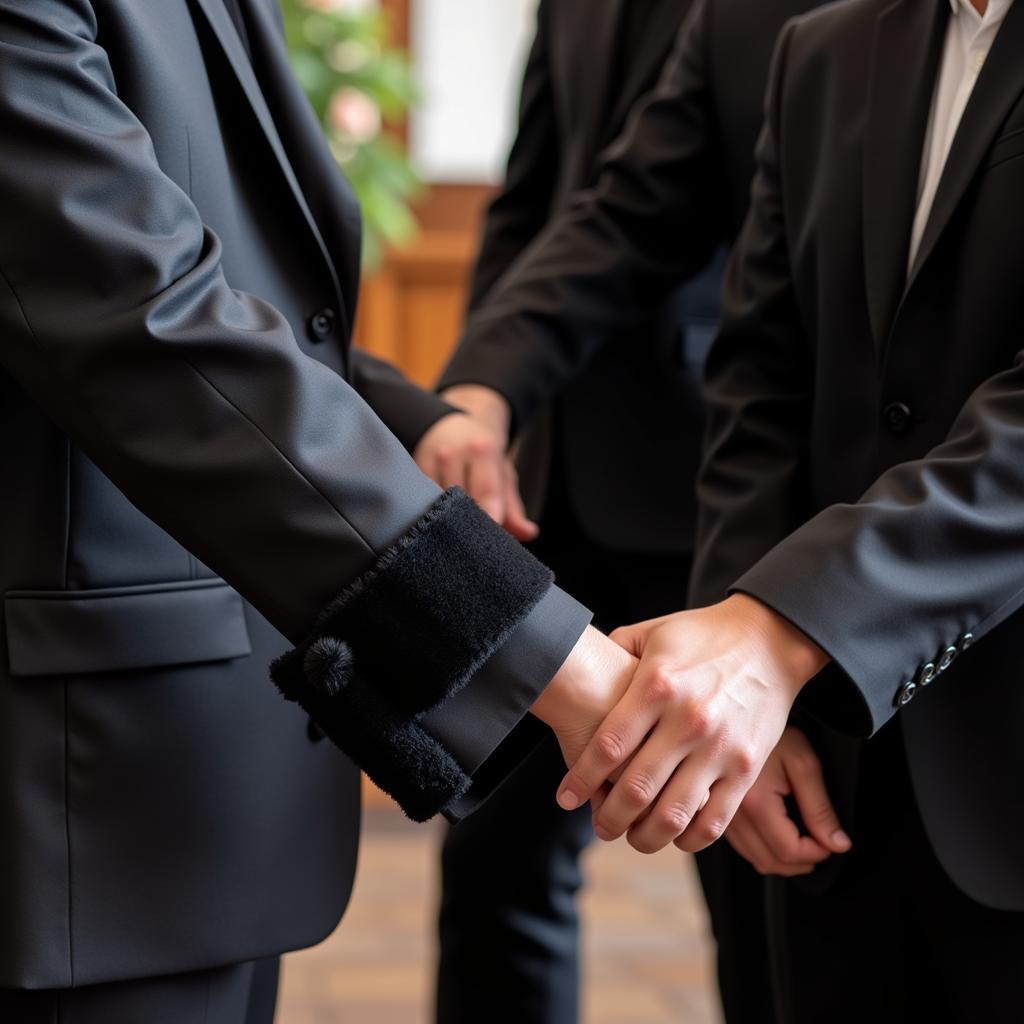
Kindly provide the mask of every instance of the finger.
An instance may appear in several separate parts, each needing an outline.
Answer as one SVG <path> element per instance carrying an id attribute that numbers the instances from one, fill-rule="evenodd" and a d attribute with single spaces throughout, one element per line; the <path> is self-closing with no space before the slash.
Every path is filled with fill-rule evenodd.
<path id="1" fill-rule="evenodd" d="M 778 864 L 790 866 L 803 865 L 816 865 L 829 857 L 832 851 L 810 836 L 802 835 L 795 822 L 789 817 L 782 795 L 778 793 L 771 793 L 764 796 L 760 795 L 752 801 L 748 798 L 744 806 L 746 819 L 758 833 Z"/>
<path id="2" fill-rule="evenodd" d="M 567 811 L 589 800 L 600 786 L 633 755 L 658 720 L 671 699 L 671 688 L 659 684 L 659 669 L 641 665 L 626 693 L 597 729 L 584 750 L 564 779 L 558 790 L 558 803 Z"/>
<path id="3" fill-rule="evenodd" d="M 657 618 L 617 628 L 609 634 L 609 638 L 622 647 L 635 657 L 642 657 L 647 637 L 650 631 L 670 616 L 664 616 Z"/>
<path id="4" fill-rule="evenodd" d="M 852 845 L 850 838 L 842 828 L 827 791 L 820 763 L 809 744 L 805 742 L 806 749 L 784 760 L 784 767 L 802 818 L 809 832 L 820 845 L 833 852 L 842 853 L 848 851 Z"/>
<path id="5" fill-rule="evenodd" d="M 471 445 L 469 457 L 466 488 L 469 494 L 491 518 L 500 524 L 505 521 L 505 492 L 503 476 L 502 457 L 493 446 L 486 442 L 475 442 Z"/>
<path id="6" fill-rule="evenodd" d="M 528 518 L 518 487 L 518 477 L 513 467 L 507 463 L 504 476 L 504 498 L 505 518 L 504 525 L 507 531 L 518 540 L 525 543 L 536 539 L 539 534 L 539 526 Z"/>
<path id="7" fill-rule="evenodd" d="M 658 851 L 674 841 L 685 832 L 699 814 L 701 805 L 716 776 L 713 766 L 695 755 L 680 764 L 651 807 L 648 814 L 629 830 L 628 839 L 631 846 L 640 852 L 650 854 Z"/>
<path id="8" fill-rule="evenodd" d="M 459 486 L 469 491 L 469 487 L 466 456 L 462 450 L 454 447 L 447 447 L 438 450 L 435 456 L 435 472 L 433 477 L 440 487 L 445 489 L 455 486 Z"/>
<path id="9" fill-rule="evenodd" d="M 599 814 L 610 788 L 606 783 L 596 791 L 591 798 L 592 820 L 596 820 L 597 815 Z"/>
<path id="10" fill-rule="evenodd" d="M 772 857 L 763 841 L 747 821 L 741 811 L 736 817 L 725 834 L 725 838 L 736 851 L 760 874 L 769 874 L 772 861 Z"/>
<path id="11" fill-rule="evenodd" d="M 621 776 L 614 784 L 595 820 L 595 831 L 600 838 L 606 840 L 616 839 L 630 829 L 652 804 L 675 773 L 692 745 L 681 741 L 679 732 L 671 722 L 662 720 L 654 729 L 641 748 L 623 770 Z"/>
<path id="12" fill-rule="evenodd" d="M 687 852 L 695 853 L 709 846 L 722 836 L 734 817 L 750 785 L 737 775 L 714 778 L 718 767 L 713 765 L 713 775 L 709 782 L 710 797 L 703 809 L 699 811 L 688 825 L 676 845 Z"/>
<path id="13" fill-rule="evenodd" d="M 775 860 L 756 832 L 749 825 L 737 826 L 737 822 L 742 816 L 742 811 L 726 831 L 725 838 L 740 855 L 744 857 L 759 874 L 786 877 L 802 876 L 812 873 L 815 868 L 815 864 L 798 864 L 788 865 Z"/>

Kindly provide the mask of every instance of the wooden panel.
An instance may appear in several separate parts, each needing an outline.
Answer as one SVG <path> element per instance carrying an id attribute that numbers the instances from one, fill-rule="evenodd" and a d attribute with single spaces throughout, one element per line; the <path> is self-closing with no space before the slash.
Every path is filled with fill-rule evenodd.
<path id="1" fill-rule="evenodd" d="M 432 387 L 459 337 L 465 308 L 469 278 L 477 250 L 479 226 L 484 209 L 494 191 L 487 186 L 439 186 L 431 190 L 430 197 L 418 211 L 422 234 L 404 249 L 391 251 L 380 269 L 364 280 L 355 335 L 356 344 L 396 364 L 412 379 L 423 386 Z"/>

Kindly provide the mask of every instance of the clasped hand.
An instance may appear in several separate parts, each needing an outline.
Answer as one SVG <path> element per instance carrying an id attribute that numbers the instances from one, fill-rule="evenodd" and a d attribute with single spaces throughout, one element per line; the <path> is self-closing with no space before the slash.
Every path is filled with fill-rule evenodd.
<path id="1" fill-rule="evenodd" d="M 571 767 L 557 794 L 560 805 L 569 810 L 591 800 L 596 832 L 606 841 L 626 835 L 632 847 L 650 854 L 671 843 L 691 853 L 704 848 L 723 835 L 781 737 L 798 691 L 828 660 L 821 650 L 781 617 L 752 598 L 737 594 L 715 606 L 676 614 L 621 629 L 606 638 L 594 630 L 585 634 L 563 669 L 535 705 L 534 713 L 553 726 Z M 631 675 L 620 666 L 610 673 L 617 683 L 600 694 L 608 711 L 597 725 L 595 712 L 575 717 L 572 706 L 602 664 L 615 665 L 612 643 L 637 660 Z M 581 730 L 593 730 L 577 757 Z M 598 692 L 608 684 L 596 682 Z"/>
<path id="2" fill-rule="evenodd" d="M 812 752 L 798 730 L 785 729 L 798 690 L 828 661 L 822 650 L 780 616 L 751 597 L 739 593 L 714 606 L 655 619 L 615 631 L 610 638 L 590 628 L 532 710 L 554 729 L 570 769 L 558 792 L 559 803 L 567 810 L 591 801 L 597 835 L 609 841 L 625 834 L 633 847 L 650 854 L 671 843 L 693 853 L 716 841 L 736 818 L 728 840 L 763 873 L 792 874 L 810 870 L 825 857 L 850 847 L 832 810 Z M 466 414 L 444 416 L 425 434 L 414 454 L 421 468 L 443 486 L 461 485 L 492 517 L 521 541 L 533 540 L 539 529 L 525 514 L 513 465 L 508 456 L 510 409 L 503 397 L 487 387 L 467 385 L 448 389 L 443 397 Z M 786 814 L 783 799 L 792 792 L 812 834 L 804 837 Z"/>

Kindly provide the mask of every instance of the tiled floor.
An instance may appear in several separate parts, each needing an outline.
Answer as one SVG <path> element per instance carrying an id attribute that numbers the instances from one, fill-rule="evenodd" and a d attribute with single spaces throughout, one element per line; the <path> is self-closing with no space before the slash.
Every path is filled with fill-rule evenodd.
<path id="1" fill-rule="evenodd" d="M 279 1016 L 279 1024 L 426 1024 L 430 1021 L 433 911 L 436 898 L 435 867 L 437 828 L 411 825 L 390 808 L 368 811 L 357 889 L 347 916 L 333 936 L 319 947 L 286 958 Z M 704 913 L 692 864 L 672 849 L 654 857 L 642 857 L 623 844 L 595 844 L 588 856 L 589 884 L 585 898 L 585 1024 L 715 1024 L 721 1019 L 714 999 Z"/>

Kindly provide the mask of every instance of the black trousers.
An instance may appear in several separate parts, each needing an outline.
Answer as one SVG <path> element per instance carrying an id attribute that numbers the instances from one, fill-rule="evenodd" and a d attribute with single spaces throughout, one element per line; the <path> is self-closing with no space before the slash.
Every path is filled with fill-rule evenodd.
<path id="1" fill-rule="evenodd" d="M 579 857 L 592 838 L 589 807 L 568 814 L 558 809 L 553 797 L 566 768 L 553 740 L 468 819 L 448 831 L 441 855 L 442 896 L 439 920 L 440 954 L 437 993 L 437 1024 L 576 1024 L 579 1010 L 578 921 L 575 896 L 583 881 Z M 629 554 L 600 548 L 581 534 L 555 472 L 535 553 L 556 572 L 559 584 L 594 610 L 596 625 L 608 629 L 683 609 L 690 566 L 688 558 Z M 698 860 L 718 942 L 720 979 L 729 1024 L 774 1024 L 763 918 L 764 894 L 762 879 L 723 843 Z M 637 854 L 637 870 L 643 870 L 643 859 Z"/>
<path id="2" fill-rule="evenodd" d="M 11 1024 L 273 1024 L 277 996 L 279 959 L 271 959 L 178 975 L 96 985 L 73 989 L 32 991 L 0 991 L 0 1021 Z"/>
<path id="3" fill-rule="evenodd" d="M 899 723 L 893 721 L 865 745 L 859 772 L 856 810 L 849 828 L 854 845 L 833 883 L 823 891 L 803 880 L 770 879 L 768 886 L 770 942 L 775 959 L 780 1021 L 784 1024 L 851 1024 L 926 1021 L 930 1024 L 1015 1024 L 1024 1020 L 1024 914 L 991 909 L 977 903 L 958 890 L 937 860 L 923 827 L 909 780 Z"/>

